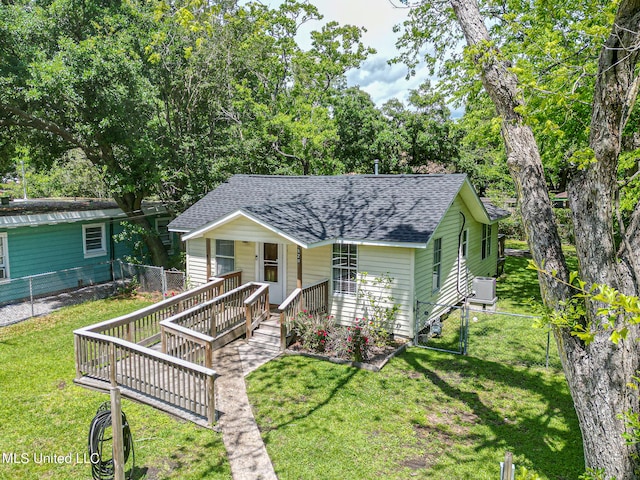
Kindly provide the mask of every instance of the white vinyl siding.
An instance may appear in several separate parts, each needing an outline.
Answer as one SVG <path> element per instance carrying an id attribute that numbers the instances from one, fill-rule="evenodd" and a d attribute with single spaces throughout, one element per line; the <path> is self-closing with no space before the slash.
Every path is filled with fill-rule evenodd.
<path id="1" fill-rule="evenodd" d="M 90 224 L 82 226 L 83 239 L 84 257 L 87 258 L 101 256 L 105 256 L 107 253 L 106 243 L 105 226 L 104 222 L 99 224 Z"/>
<path id="2" fill-rule="evenodd" d="M 0 233 L 0 281 L 5 280 L 10 278 L 9 268 L 8 245 L 8 240 L 7 233 Z"/>
<path id="3" fill-rule="evenodd" d="M 207 263 L 206 242 L 206 238 L 198 238 L 186 241 L 186 255 L 187 277 L 192 286 L 198 286 L 207 282 Z"/>
<path id="4" fill-rule="evenodd" d="M 239 241 L 243 241 L 267 243 L 287 243 L 288 241 L 283 237 L 277 234 L 245 217 L 239 217 L 225 224 L 218 227 L 214 231 L 207 232 L 206 236 L 218 239 L 225 239 Z"/>
<path id="5" fill-rule="evenodd" d="M 331 280 L 332 245 L 326 245 L 310 249 L 302 249 L 302 283 L 303 287 L 313 284 L 322 280 Z M 286 245 L 287 253 L 287 295 L 291 293 L 297 286 L 297 245 L 293 244 Z"/>
<path id="6" fill-rule="evenodd" d="M 241 270 L 242 274 L 242 282 L 245 283 L 252 281 L 257 281 L 256 266 L 256 245 L 254 242 L 242 241 L 235 241 L 235 270 Z"/>
<path id="7" fill-rule="evenodd" d="M 415 296 L 419 301 L 450 305 L 454 305 L 460 302 L 463 296 L 470 294 L 474 276 L 492 276 L 496 274 L 496 258 L 497 236 L 492 234 L 491 243 L 491 254 L 486 258 L 482 260 L 482 246 L 483 224 L 476 221 L 459 195 L 453 203 L 427 245 L 427 249 L 416 249 L 416 259 Z M 441 270 L 441 288 L 434 292 L 433 279 L 434 241 L 437 237 L 442 239 Z M 464 231 L 467 232 L 467 255 L 465 259 L 461 254 L 462 246 L 457 242 L 464 240 Z M 434 309 L 433 315 L 441 313 L 438 309 Z M 460 233 L 463 228 L 463 234 L 460 238 Z"/>
<path id="8" fill-rule="evenodd" d="M 367 272 L 366 279 L 369 285 L 373 284 L 375 277 L 387 273 L 393 282 L 390 290 L 380 291 L 373 291 L 385 297 L 389 294 L 394 298 L 394 303 L 399 304 L 400 308 L 397 315 L 394 333 L 406 337 L 413 336 L 413 325 L 414 287 L 413 283 L 414 273 L 414 249 L 407 248 L 366 246 L 360 245 L 358 249 L 358 275 Z M 342 323 L 348 323 L 353 322 L 355 318 L 368 316 L 368 312 L 362 300 L 356 295 L 333 294 L 332 299 L 332 314 Z M 386 306 L 392 307 L 392 303 Z M 369 286 L 370 289 L 375 287 Z"/>

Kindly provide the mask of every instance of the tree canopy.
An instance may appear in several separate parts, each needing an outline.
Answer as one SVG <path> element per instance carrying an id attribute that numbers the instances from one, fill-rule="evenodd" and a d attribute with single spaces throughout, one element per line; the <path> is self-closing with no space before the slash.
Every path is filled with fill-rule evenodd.
<path id="1" fill-rule="evenodd" d="M 557 225 L 550 205 L 547 182 L 566 185 L 575 236 L 580 278 L 587 285 L 606 285 L 633 297 L 640 291 L 640 271 L 637 260 L 640 249 L 640 201 L 624 193 L 633 191 L 635 178 L 624 179 L 635 153 L 623 154 L 625 148 L 635 148 L 633 139 L 624 139 L 632 134 L 639 81 L 637 67 L 640 38 L 640 4 L 638 0 L 605 1 L 481 2 L 474 0 L 416 2 L 399 44 L 406 50 L 401 58 L 412 68 L 427 44 L 433 47 L 425 61 L 445 75 L 444 91 L 455 89 L 460 98 L 478 98 L 479 82 L 490 99 L 500 126 L 508 165 L 519 196 L 523 222 L 534 261 L 554 274 L 539 276 L 542 296 L 549 310 L 570 312 L 583 332 L 589 331 L 589 341 L 556 322 L 554 332 L 582 430 L 586 464 L 607 478 L 635 479 L 638 455 L 637 444 L 624 442 L 629 433 L 622 414 L 636 415 L 640 408 L 637 391 L 628 387 L 640 367 L 637 342 L 640 332 L 636 324 L 627 330 L 623 341 L 611 342 L 597 305 L 585 301 L 577 311 L 568 285 L 570 279 L 559 239 Z M 606 321 L 616 326 L 624 324 L 624 315 Z M 463 49 L 457 48 L 463 38 L 467 46 Z"/>

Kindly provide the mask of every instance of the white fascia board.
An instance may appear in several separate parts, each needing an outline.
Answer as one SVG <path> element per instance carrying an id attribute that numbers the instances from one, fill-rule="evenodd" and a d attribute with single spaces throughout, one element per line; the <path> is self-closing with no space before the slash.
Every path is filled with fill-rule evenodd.
<path id="1" fill-rule="evenodd" d="M 427 243 L 410 243 L 370 240 L 361 240 L 341 238 L 335 238 L 312 244 L 308 246 L 309 249 L 328 245 L 337 244 L 359 245 L 366 246 L 394 247 L 399 248 L 422 249 L 426 248 Z"/>
<path id="2" fill-rule="evenodd" d="M 488 224 L 496 223 L 498 220 L 492 221 L 482 201 L 478 196 L 467 177 L 465 180 L 458 193 L 460 195 L 474 217 L 475 220 L 481 223 Z"/>
<path id="3" fill-rule="evenodd" d="M 282 237 L 288 241 L 306 249 L 309 248 L 309 245 L 271 225 L 242 210 L 237 210 L 196 230 L 183 236 L 182 239 L 184 241 L 197 238 L 202 237 L 208 232 L 217 228 L 238 218 L 244 217 L 271 232 Z"/>
<path id="4" fill-rule="evenodd" d="M 64 212 L 53 212 L 45 214 L 19 215 L 0 217 L 0 228 L 15 228 L 28 226 L 33 227 L 41 225 L 53 225 L 63 223 L 69 223 L 100 220 L 103 220 L 111 218 L 126 217 L 126 214 L 118 207 L 113 209 Z"/>

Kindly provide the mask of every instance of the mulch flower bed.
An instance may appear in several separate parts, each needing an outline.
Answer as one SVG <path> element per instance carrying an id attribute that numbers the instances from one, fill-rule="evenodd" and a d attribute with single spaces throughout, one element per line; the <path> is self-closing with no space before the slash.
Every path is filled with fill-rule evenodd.
<path id="1" fill-rule="evenodd" d="M 388 361 L 396 355 L 400 353 L 409 345 L 409 341 L 395 341 L 381 347 L 375 345 L 368 347 L 368 356 L 366 361 L 362 362 L 355 362 L 348 359 L 338 357 L 335 352 L 327 351 L 322 353 L 305 350 L 300 342 L 296 341 L 289 346 L 286 353 L 294 355 L 300 355 L 332 362 L 332 363 L 350 365 L 359 368 L 375 372 L 380 371 Z"/>

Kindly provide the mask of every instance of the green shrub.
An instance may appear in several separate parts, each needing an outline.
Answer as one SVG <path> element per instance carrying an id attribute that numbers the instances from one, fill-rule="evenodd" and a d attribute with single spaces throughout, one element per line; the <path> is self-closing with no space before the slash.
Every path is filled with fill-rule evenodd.
<path id="1" fill-rule="evenodd" d="M 294 321 L 294 332 L 299 339 L 303 348 L 310 351 L 317 352 L 323 352 L 327 349 L 330 339 L 330 335 L 335 329 L 335 321 L 333 316 L 322 314 L 312 314 L 305 310 L 300 312 Z"/>

